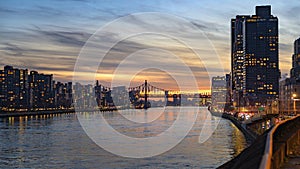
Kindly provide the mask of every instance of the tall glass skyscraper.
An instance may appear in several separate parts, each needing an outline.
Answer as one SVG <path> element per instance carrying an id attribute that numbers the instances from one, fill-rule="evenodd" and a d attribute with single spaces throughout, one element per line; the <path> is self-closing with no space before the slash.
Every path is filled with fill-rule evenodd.
<path id="1" fill-rule="evenodd" d="M 249 15 L 238 15 L 233 19 L 231 21 L 231 33 L 232 53 L 231 64 L 232 82 L 233 100 L 235 105 L 258 105 L 265 104 L 267 100 L 277 98 L 279 93 L 279 82 L 280 74 L 278 62 L 278 18 L 272 15 L 271 14 L 271 6 L 256 6 L 256 14 L 251 16 Z"/>

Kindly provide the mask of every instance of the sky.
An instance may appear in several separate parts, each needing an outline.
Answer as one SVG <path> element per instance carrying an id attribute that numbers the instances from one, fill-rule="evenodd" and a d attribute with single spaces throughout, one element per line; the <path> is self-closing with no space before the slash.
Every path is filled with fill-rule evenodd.
<path id="1" fill-rule="evenodd" d="M 230 19 L 238 15 L 254 15 L 256 5 L 272 5 L 272 14 L 279 18 L 279 64 L 282 74 L 288 74 L 291 67 L 291 56 L 293 52 L 293 41 L 300 37 L 300 0 L 287 1 L 279 0 L 246 0 L 242 1 L 232 0 L 213 1 L 209 0 L 194 0 L 186 1 L 170 0 L 158 1 L 154 0 L 144 1 L 106 0 L 108 1 L 83 0 L 2 0 L 0 4 L 0 66 L 9 65 L 19 68 L 24 68 L 54 75 L 55 80 L 65 82 L 73 80 L 74 74 L 83 81 L 89 82 L 95 78 L 105 85 L 109 85 L 114 81 L 116 85 L 129 84 L 133 86 L 141 83 L 146 79 L 156 86 L 167 89 L 179 89 L 183 82 L 185 91 L 192 85 L 191 75 L 195 77 L 199 89 L 205 91 L 209 90 L 211 76 L 222 76 L 230 71 Z M 104 53 L 107 47 L 111 47 L 108 53 L 100 59 L 99 53 Z"/>

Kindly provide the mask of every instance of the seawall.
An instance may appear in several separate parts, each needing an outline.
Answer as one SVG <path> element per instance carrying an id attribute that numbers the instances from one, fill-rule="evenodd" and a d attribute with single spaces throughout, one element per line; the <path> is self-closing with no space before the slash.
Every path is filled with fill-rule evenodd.
<path id="1" fill-rule="evenodd" d="M 251 143 L 256 139 L 258 135 L 257 135 L 253 132 L 247 129 L 246 124 L 244 124 L 239 121 L 234 117 L 231 115 L 225 113 L 221 116 L 224 118 L 229 120 L 243 133 L 247 140 L 248 141 L 252 142 Z"/>

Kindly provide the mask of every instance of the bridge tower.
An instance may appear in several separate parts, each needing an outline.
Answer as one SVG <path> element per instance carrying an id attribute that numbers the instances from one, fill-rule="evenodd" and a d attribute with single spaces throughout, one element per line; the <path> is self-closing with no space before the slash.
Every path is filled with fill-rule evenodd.
<path id="1" fill-rule="evenodd" d="M 144 102 L 144 109 L 147 109 L 148 107 L 148 84 L 146 79 L 144 84 L 145 86 Z"/>
<path id="2" fill-rule="evenodd" d="M 165 91 L 165 101 L 166 107 L 169 103 L 169 91 Z"/>

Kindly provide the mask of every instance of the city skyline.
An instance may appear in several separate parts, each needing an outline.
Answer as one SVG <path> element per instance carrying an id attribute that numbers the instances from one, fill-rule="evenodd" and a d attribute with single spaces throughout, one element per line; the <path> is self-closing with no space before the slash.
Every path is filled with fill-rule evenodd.
<path id="1" fill-rule="evenodd" d="M 54 74 L 55 79 L 66 82 L 71 81 L 75 62 L 81 48 L 89 37 L 99 28 L 109 22 L 120 17 L 139 12 L 161 12 L 182 17 L 191 22 L 204 32 L 212 43 L 221 59 L 225 74 L 230 72 L 230 19 L 239 14 L 247 14 L 254 15 L 256 5 L 271 5 L 273 15 L 279 17 L 279 67 L 282 74 L 289 74 L 289 69 L 291 68 L 293 48 L 293 41 L 299 37 L 297 30 L 298 22 L 297 17 L 299 14 L 300 3 L 297 1 L 287 4 L 283 2 L 267 2 L 263 3 L 256 1 L 237 2 L 228 0 L 220 6 L 216 5 L 216 2 L 203 1 L 199 2 L 191 2 L 183 6 L 178 2 L 173 1 L 155 2 L 132 2 L 128 4 L 121 1 L 96 3 L 92 1 L 65 1 L 65 3 L 57 1 L 46 1 L 42 4 L 39 4 L 34 1 L 26 1 L 26 3 L 19 1 L 2 2 L 0 11 L 3 15 L 0 21 L 3 25 L 0 30 L 3 37 L 0 41 L 1 48 L 0 53 L 1 57 L 0 66 L 9 65 L 20 68 L 26 68 L 49 74 Z M 155 71 L 151 71 L 147 73 L 140 72 L 140 76 L 133 80 L 133 83 L 137 83 L 142 79 L 156 78 L 158 82 L 173 89 L 174 80 L 164 72 Z M 210 79 L 206 77 L 202 77 L 204 69 L 198 69 L 201 85 L 201 90 L 210 91 Z M 191 41 L 201 49 L 205 48 L 205 44 L 195 36 Z M 110 78 L 109 74 L 103 74 L 98 79 L 109 84 Z M 208 62 L 212 62 L 214 58 L 211 55 L 203 53 Z M 216 70 L 216 72 L 212 72 L 214 76 L 223 75 L 222 71 Z M 179 37 L 186 35 L 180 32 Z M 152 56 L 144 56 L 149 60 Z M 141 44 L 145 44 L 145 42 L 137 41 Z M 175 46 L 170 45 L 171 48 Z"/>
<path id="2" fill-rule="evenodd" d="M 6 0 L 2 0 L 0 6 L 0 150 L 4 153 L 0 157 L 0 168 L 183 168 L 217 168 L 228 169 L 295 168 L 299 167 L 300 151 L 300 34 L 300 0 L 287 1 L 231 0 L 214 1 L 208 0 L 193 0 L 189 1 L 167 0 L 126 1 L 122 0 Z"/>

